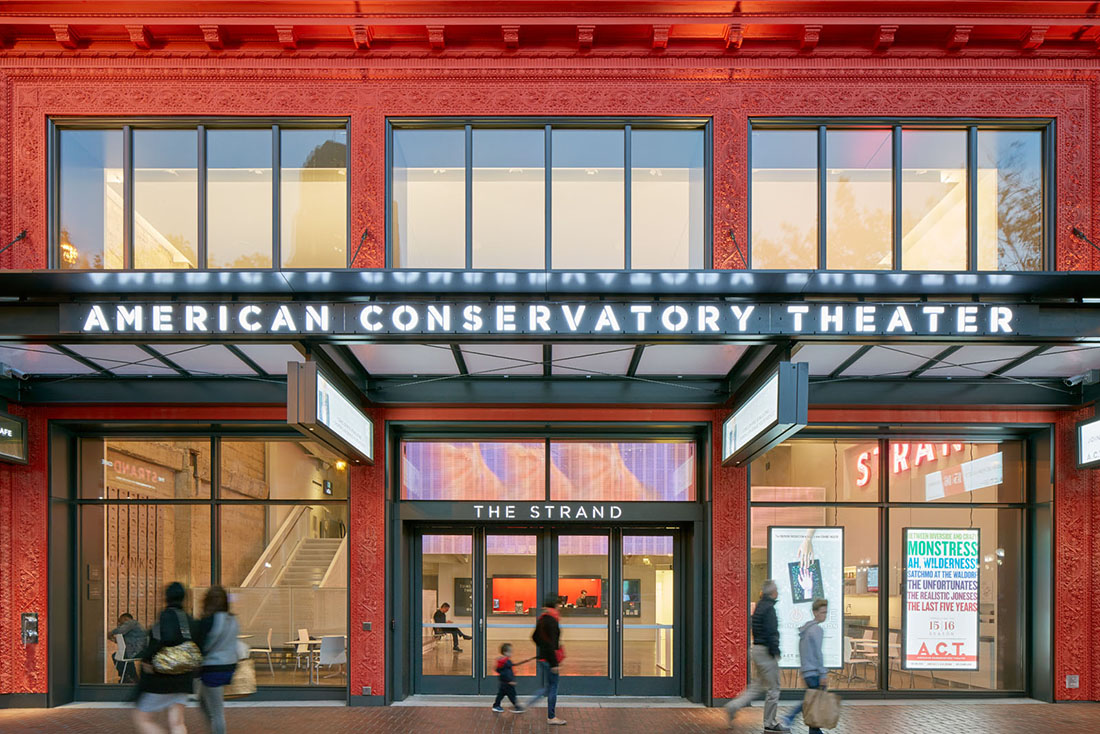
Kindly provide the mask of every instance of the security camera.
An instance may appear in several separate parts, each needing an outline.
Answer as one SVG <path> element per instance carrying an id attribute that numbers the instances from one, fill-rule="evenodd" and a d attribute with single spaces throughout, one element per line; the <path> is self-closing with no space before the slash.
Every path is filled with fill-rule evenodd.
<path id="1" fill-rule="evenodd" d="M 26 374 L 23 372 L 5 363 L 0 362 L 0 378 L 12 378 L 21 380 L 26 379 Z"/>
<path id="2" fill-rule="evenodd" d="M 1100 369 L 1091 369 L 1081 374 L 1072 376 L 1064 379 L 1065 384 L 1069 386 L 1084 385 L 1086 386 L 1100 383 Z"/>

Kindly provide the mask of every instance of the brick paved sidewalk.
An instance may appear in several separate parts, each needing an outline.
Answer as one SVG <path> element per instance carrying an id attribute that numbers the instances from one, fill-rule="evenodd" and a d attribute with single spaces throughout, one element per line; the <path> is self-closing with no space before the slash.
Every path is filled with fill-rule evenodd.
<path id="1" fill-rule="evenodd" d="M 310 734 L 422 734 L 452 734 L 481 733 L 522 734 L 547 731 L 544 707 L 516 717 L 513 713 L 495 714 L 486 708 L 416 707 L 358 708 L 304 707 L 240 707 L 227 710 L 229 734 L 304 732 Z M 1063 704 L 935 702 L 910 702 L 885 705 L 847 705 L 837 732 L 852 734 L 915 732 L 919 734 L 1017 734 L 1073 729 L 1081 732 L 1100 731 L 1100 704 Z M 741 712 L 733 729 L 727 729 L 724 711 L 700 708 L 662 709 L 559 707 L 559 715 L 569 723 L 555 732 L 617 732 L 655 734 L 726 732 L 758 734 L 761 730 L 761 710 L 755 707 Z M 50 710 L 0 710 L 0 734 L 67 734 L 131 732 L 130 711 L 122 708 L 62 708 Z M 189 734 L 205 734 L 208 730 L 197 708 L 187 710 Z M 805 734 L 805 727 L 797 723 L 793 732 Z"/>

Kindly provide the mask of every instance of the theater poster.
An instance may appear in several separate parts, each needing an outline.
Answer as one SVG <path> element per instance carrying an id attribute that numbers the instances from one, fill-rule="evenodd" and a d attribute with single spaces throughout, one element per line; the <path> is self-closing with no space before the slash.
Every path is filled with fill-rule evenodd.
<path id="1" fill-rule="evenodd" d="M 903 668 L 913 670 L 978 670 L 980 530 L 971 528 L 905 528 L 904 533 L 905 590 L 902 622 L 904 646 Z"/>
<path id="2" fill-rule="evenodd" d="M 771 526 L 769 530 L 769 577 L 776 582 L 779 592 L 776 609 L 780 635 L 780 668 L 800 667 L 799 644 L 799 629 L 813 618 L 812 602 L 821 597 L 829 602 L 829 614 L 824 624 L 823 657 L 826 668 L 841 668 L 843 663 L 841 626 L 843 617 L 843 527 L 781 527 Z"/>

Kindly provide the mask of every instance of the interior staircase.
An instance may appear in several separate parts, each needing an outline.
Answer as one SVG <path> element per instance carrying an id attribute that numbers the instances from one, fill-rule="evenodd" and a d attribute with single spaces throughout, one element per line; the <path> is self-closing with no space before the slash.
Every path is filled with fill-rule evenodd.
<path id="1" fill-rule="evenodd" d="M 342 542 L 342 538 L 304 538 L 299 543 L 283 571 L 276 580 L 275 585 L 282 587 L 309 588 L 319 585 L 332 562 Z"/>

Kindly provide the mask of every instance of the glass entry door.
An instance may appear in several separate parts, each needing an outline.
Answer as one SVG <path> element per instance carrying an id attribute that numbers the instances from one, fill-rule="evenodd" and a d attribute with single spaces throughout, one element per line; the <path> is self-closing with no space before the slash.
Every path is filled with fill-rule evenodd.
<path id="1" fill-rule="evenodd" d="M 531 636 L 548 594 L 557 598 L 565 658 L 560 667 L 559 693 L 579 695 L 681 695 L 681 662 L 682 574 L 679 567 L 679 532 L 591 528 L 565 532 L 540 527 L 500 530 L 491 527 L 454 531 L 424 531 L 416 540 L 417 557 L 413 604 L 419 604 L 420 636 L 414 655 L 417 692 L 459 694 L 497 692 L 496 667 L 503 643 L 511 643 L 519 695 L 531 694 L 537 687 L 536 649 Z"/>

